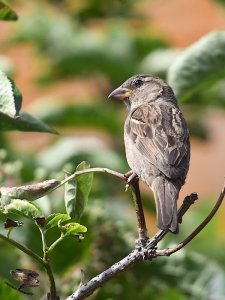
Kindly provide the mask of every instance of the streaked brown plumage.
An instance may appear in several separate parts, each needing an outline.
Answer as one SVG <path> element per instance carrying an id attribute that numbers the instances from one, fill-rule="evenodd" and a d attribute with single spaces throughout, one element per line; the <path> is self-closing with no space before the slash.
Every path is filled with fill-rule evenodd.
<path id="1" fill-rule="evenodd" d="M 178 106 L 174 93 L 164 80 L 151 75 L 137 75 L 132 77 L 111 93 L 109 97 L 113 97 L 124 101 L 129 111 L 124 128 L 124 137 L 127 161 L 133 172 L 137 174 L 153 191 L 156 203 L 157 213 L 157 224 L 160 229 L 170 228 L 168 229 L 173 232 L 178 232 L 177 211 L 177 201 L 181 187 L 184 183 L 189 167 L 190 152 L 189 131 L 183 116 Z"/>

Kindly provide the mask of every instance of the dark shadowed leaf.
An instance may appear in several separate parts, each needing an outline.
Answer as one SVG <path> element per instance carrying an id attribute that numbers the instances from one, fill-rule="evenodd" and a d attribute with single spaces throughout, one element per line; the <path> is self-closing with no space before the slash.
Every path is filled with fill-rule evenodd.
<path id="1" fill-rule="evenodd" d="M 93 173 L 88 173 L 76 177 L 76 178 L 65 184 L 65 203 L 67 212 L 70 217 L 79 220 L 81 217 L 83 213 L 88 201 L 88 197 L 91 189 L 93 178 Z M 84 161 L 77 166 L 76 171 L 83 171 L 81 170 L 89 169 L 90 167 L 89 163 L 88 163 Z"/>
<path id="2" fill-rule="evenodd" d="M 33 220 L 33 218 L 43 215 L 40 209 L 32 203 L 29 202 L 25 200 L 13 199 L 10 204 L 9 204 L 5 206 L 4 207 L 3 213 L 10 213 L 18 215 Z"/>
<path id="3" fill-rule="evenodd" d="M 9 116 L 0 112 L 0 129 L 1 131 L 12 130 L 16 130 L 28 132 L 46 132 L 50 133 L 57 134 L 57 132 L 42 121 L 34 117 L 27 113 L 21 112 L 18 118 L 9 117 Z"/>
<path id="4" fill-rule="evenodd" d="M 4 3 L 4 1 L 0 1 L 0 20 L 10 21 L 14 21 L 18 19 L 18 17 L 15 11 L 12 10 L 9 6 Z"/>
<path id="5" fill-rule="evenodd" d="M 199 91 L 204 90 L 204 87 L 208 87 L 207 88 L 225 76 L 225 31 L 220 31 L 216 32 L 213 32 L 205 36 L 198 41 L 192 45 L 181 55 L 178 58 L 174 63 L 169 69 L 168 76 L 168 81 L 174 90 L 179 100 L 183 101 L 188 101 L 191 96 L 195 93 Z"/>
<path id="6" fill-rule="evenodd" d="M 56 214 L 52 214 L 48 216 L 46 220 L 45 227 L 44 227 L 46 231 L 54 227 L 58 226 L 59 221 L 61 223 L 62 223 L 70 219 L 70 218 L 67 214 L 55 213 Z"/>

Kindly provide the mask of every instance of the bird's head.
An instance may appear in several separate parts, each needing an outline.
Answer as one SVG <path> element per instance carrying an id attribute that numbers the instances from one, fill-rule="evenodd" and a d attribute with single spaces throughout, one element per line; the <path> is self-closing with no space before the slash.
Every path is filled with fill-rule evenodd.
<path id="1" fill-rule="evenodd" d="M 128 108 L 128 109 L 132 109 L 141 104 L 148 103 L 152 102 L 160 98 L 163 94 L 168 97 L 168 101 L 171 98 L 175 98 L 172 90 L 165 81 L 155 76 L 151 75 L 142 74 L 140 75 L 136 75 L 130 78 L 117 88 L 108 96 L 119 100 L 123 100 Z"/>

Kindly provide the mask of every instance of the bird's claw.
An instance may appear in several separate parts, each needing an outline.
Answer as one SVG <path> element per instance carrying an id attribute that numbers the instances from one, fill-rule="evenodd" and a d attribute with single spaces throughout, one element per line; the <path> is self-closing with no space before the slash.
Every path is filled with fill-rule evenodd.
<path id="1" fill-rule="evenodd" d="M 127 174 L 126 172 L 127 179 L 125 188 L 125 192 L 127 192 L 128 188 L 130 187 L 131 183 L 137 176 L 137 174 L 131 171 L 130 170 Z"/>

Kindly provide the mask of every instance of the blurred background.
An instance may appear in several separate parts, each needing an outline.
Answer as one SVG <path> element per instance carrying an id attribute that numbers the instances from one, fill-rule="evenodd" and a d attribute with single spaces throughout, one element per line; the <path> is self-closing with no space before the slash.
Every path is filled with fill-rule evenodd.
<path id="1" fill-rule="evenodd" d="M 125 158 L 123 139 L 123 126 L 127 111 L 122 104 L 106 99 L 109 93 L 129 77 L 138 73 L 150 73 L 166 79 L 168 69 L 184 49 L 209 32 L 225 28 L 225 1 L 201 0 L 122 0 L 48 0 L 31 1 L 16 0 L 8 2 L 19 16 L 18 22 L 0 22 L 0 69 L 13 78 L 23 95 L 23 110 L 40 118 L 58 131 L 59 135 L 40 133 L 8 132 L 0 135 L 1 184 L 11 186 L 19 185 L 25 182 L 36 182 L 50 178 L 63 179 L 63 169 L 72 171 L 81 160 L 88 160 L 93 167 L 108 167 L 121 172 L 129 171 Z M 197 238 L 183 250 L 169 258 L 162 258 L 152 262 L 144 262 L 111 281 L 89 299 L 149 299 L 182 300 L 187 299 L 220 300 L 225 299 L 225 223 L 224 219 L 225 209 L 224 204 L 217 215 Z M 124 193 L 124 184 L 109 175 L 96 174 L 87 210 L 80 223 L 88 227 L 88 234 L 81 244 L 73 240 L 66 240 L 55 249 L 52 260 L 60 296 L 65 297 L 79 285 L 81 267 L 85 271 L 86 280 L 102 271 L 114 262 L 126 255 L 134 245 L 136 235 L 136 222 L 130 193 Z M 179 235 L 169 235 L 159 246 L 168 246 L 179 241 L 194 229 L 207 214 L 217 199 L 224 181 L 225 159 L 225 112 L 225 85 L 223 81 L 208 93 L 207 87 L 201 92 L 196 93 L 187 103 L 179 103 L 189 124 L 191 135 L 191 163 L 186 183 L 180 194 L 180 204 L 185 195 L 198 191 L 200 200 L 192 207 L 184 218 Z M 0 277 L 10 279 L 9 270 L 20 267 L 37 269 L 35 264 L 13 248 L 0 241 Z M 41 253 L 39 234 L 32 224 L 27 221 L 24 229 L 16 229 L 13 237 Z M 46 214 L 64 211 L 63 189 L 36 201 Z M 152 194 L 145 186 L 141 185 L 148 226 L 151 235 L 157 231 L 155 224 L 155 207 Z M 40 299 L 47 284 L 45 276 L 41 275 L 41 284 L 28 299 Z M 27 297 L 16 294 L 11 299 L 24 299 Z M 59 234 L 53 229 L 49 241 Z"/>

